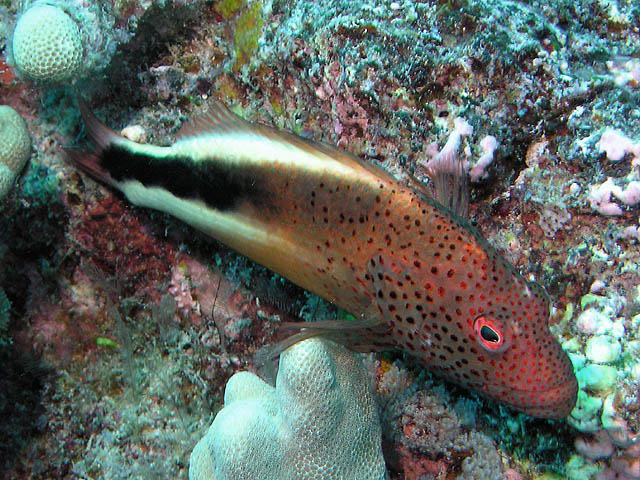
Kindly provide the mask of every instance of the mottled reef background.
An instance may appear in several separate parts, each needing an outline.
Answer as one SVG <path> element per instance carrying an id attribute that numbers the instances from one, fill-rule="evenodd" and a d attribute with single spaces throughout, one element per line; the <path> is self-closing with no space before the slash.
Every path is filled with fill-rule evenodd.
<path id="1" fill-rule="evenodd" d="M 480 139 L 492 134 L 500 143 L 486 178 L 472 185 L 471 220 L 520 271 L 544 285 L 553 300 L 552 330 L 571 354 L 582 387 L 578 406 L 569 421 L 545 421 L 515 414 L 428 375 L 410 358 L 394 351 L 366 358 L 382 416 L 386 464 L 392 479 L 640 479 L 640 448 L 632 443 L 640 428 L 640 266 L 638 200 L 603 197 L 602 185 L 608 177 L 623 190 L 640 179 L 640 6 L 636 0 L 475 1 L 413 0 L 252 0 L 186 1 L 104 0 L 95 21 L 109 21 L 108 56 L 75 84 L 102 120 L 116 130 L 129 126 L 146 143 L 169 144 L 183 121 L 204 108 L 209 98 L 220 98 L 245 118 L 278 126 L 307 137 L 333 143 L 404 178 L 408 170 L 420 176 L 436 141 L 442 147 L 457 117 L 463 117 L 475 128 L 460 149 L 472 164 L 481 156 Z M 336 314 L 330 306 L 167 216 L 130 206 L 122 197 L 83 176 L 63 162 L 61 148 L 82 143 L 82 128 L 72 89 L 67 85 L 39 85 L 19 79 L 0 55 L 0 104 L 12 105 L 26 120 L 35 145 L 31 161 L 12 193 L 0 206 L 0 479 L 187 478 L 189 453 L 221 406 L 225 382 L 236 370 L 252 368 L 252 354 L 270 340 L 279 321 L 301 316 L 323 318 Z M 21 6 L 10 0 L 0 0 L 0 52 L 4 51 Z M 617 160 L 604 133 L 612 128 L 629 138 L 627 155 Z M 620 215 L 605 216 L 604 201 L 619 205 Z"/>

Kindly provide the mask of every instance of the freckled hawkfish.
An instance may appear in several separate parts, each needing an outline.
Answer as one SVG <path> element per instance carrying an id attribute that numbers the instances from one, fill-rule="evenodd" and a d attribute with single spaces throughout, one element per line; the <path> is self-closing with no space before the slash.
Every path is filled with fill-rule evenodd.
<path id="1" fill-rule="evenodd" d="M 288 324 L 292 334 L 284 346 L 319 333 L 361 351 L 400 348 L 417 357 L 432 371 L 456 383 L 532 416 L 558 418 L 567 416 L 575 404 L 577 384 L 570 361 L 548 329 L 549 301 L 541 287 L 524 279 L 458 212 L 465 209 L 463 198 L 444 206 L 421 184 L 405 186 L 383 170 L 334 147 L 308 140 L 239 118 L 220 103 L 214 102 L 206 113 L 184 124 L 172 146 L 162 147 L 130 142 L 101 123 L 79 98 L 80 108 L 93 152 L 67 151 L 70 160 L 90 175 L 121 191 L 131 203 L 163 211 L 176 217 L 355 316 L 355 320 Z M 447 167 L 433 173 L 436 187 L 446 184 L 455 168 Z M 463 180 L 466 174 L 461 168 L 457 175 Z"/>

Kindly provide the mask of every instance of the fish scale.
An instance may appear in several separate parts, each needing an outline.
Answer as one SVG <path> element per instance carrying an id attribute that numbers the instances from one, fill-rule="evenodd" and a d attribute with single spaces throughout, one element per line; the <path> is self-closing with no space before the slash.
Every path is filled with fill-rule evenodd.
<path id="1" fill-rule="evenodd" d="M 207 113 L 185 124 L 172 147 L 142 145 L 126 140 L 103 125 L 80 99 L 80 109 L 95 153 L 68 152 L 69 159 L 88 173 L 123 192 L 132 203 L 169 213 L 352 314 L 356 320 L 287 324 L 282 329 L 292 335 L 277 346 L 281 349 L 307 336 L 322 334 L 361 351 L 400 348 L 417 357 L 431 370 L 463 386 L 530 415 L 545 417 L 566 417 L 574 406 L 578 386 L 570 361 L 548 330 L 549 302 L 541 287 L 526 280 L 487 243 L 468 222 L 426 194 L 423 186 L 404 186 L 383 170 L 337 149 L 243 120 L 216 102 Z"/>

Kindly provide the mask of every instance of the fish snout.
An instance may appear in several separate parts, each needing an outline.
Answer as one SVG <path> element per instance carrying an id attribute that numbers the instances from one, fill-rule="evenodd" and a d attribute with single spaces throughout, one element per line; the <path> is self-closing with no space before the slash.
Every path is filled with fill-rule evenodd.
<path id="1" fill-rule="evenodd" d="M 516 383 L 513 389 L 503 397 L 508 399 L 514 409 L 535 417 L 544 418 L 563 418 L 569 415 L 575 406 L 578 389 L 578 383 L 573 370 L 573 366 L 567 354 L 563 350 L 555 340 L 549 356 L 540 360 L 535 366 L 525 370 L 523 377 L 524 382 Z"/>
<path id="2" fill-rule="evenodd" d="M 558 385 L 544 391 L 538 392 L 540 402 L 535 402 L 520 410 L 520 411 L 534 417 L 556 419 L 561 419 L 569 416 L 575 405 L 577 396 L 578 386 L 575 376 L 572 376 L 570 380 L 564 384 Z"/>

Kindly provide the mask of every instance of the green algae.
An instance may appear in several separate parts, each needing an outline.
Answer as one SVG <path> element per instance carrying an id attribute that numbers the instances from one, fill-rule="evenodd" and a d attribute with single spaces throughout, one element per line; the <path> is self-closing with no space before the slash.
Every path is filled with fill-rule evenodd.
<path id="1" fill-rule="evenodd" d="M 254 2 L 248 6 L 246 10 L 240 15 L 237 21 L 234 37 L 236 60 L 234 67 L 234 71 L 238 71 L 242 66 L 246 64 L 258 48 L 258 41 L 264 21 L 263 16 L 262 2 Z"/>
<path id="2" fill-rule="evenodd" d="M 215 11 L 219 13 L 223 18 L 224 20 L 228 20 L 244 8 L 246 4 L 246 0 L 222 0 L 215 5 Z"/>
<path id="3" fill-rule="evenodd" d="M 96 341 L 96 345 L 100 347 L 112 348 L 116 349 L 120 347 L 118 343 L 106 337 L 97 337 L 95 341 Z"/>
<path id="4" fill-rule="evenodd" d="M 234 43 L 236 60 L 233 66 L 234 73 L 236 72 L 249 61 L 257 49 L 259 36 L 264 23 L 263 12 L 263 6 L 260 0 L 249 3 L 245 0 L 222 0 L 215 5 L 215 11 L 221 15 L 224 21 L 228 21 L 237 16 L 234 32 Z"/>

